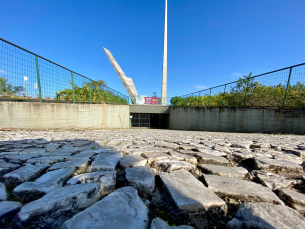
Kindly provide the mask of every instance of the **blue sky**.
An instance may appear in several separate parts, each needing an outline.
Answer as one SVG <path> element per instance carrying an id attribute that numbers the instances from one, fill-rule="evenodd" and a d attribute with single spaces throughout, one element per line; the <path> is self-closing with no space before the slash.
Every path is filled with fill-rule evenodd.
<path id="1" fill-rule="evenodd" d="M 127 76 L 132 78 L 139 94 L 151 96 L 155 90 L 160 97 L 161 93 L 163 46 L 164 18 L 164 0 L 64 0 L 0 0 L 0 37 L 27 49 L 83 75 L 95 80 L 105 79 L 108 86 L 127 95 L 126 91 L 102 49 L 104 47 L 110 50 Z M 255 75 L 305 62 L 305 0 L 299 0 L 168 0 L 168 97 L 190 93 L 208 87 L 216 86 L 223 83 L 236 80 L 241 74 L 249 74 L 252 70 Z"/>

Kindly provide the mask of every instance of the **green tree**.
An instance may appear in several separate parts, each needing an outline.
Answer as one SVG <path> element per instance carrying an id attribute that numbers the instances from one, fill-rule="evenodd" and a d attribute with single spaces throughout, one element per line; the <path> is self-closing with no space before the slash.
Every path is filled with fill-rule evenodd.
<path id="1" fill-rule="evenodd" d="M 8 96 L 19 95 L 25 89 L 21 86 L 13 86 L 9 83 L 7 83 L 7 79 L 3 77 L 0 77 L 0 96 Z"/>

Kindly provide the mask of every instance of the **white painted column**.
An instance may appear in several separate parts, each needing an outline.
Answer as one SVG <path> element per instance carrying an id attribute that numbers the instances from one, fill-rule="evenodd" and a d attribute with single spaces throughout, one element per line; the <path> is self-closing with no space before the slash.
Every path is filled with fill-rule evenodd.
<path id="1" fill-rule="evenodd" d="M 162 95 L 161 93 L 162 101 L 162 105 L 166 105 L 167 95 L 167 0 L 165 0 L 165 17 L 164 34 L 164 47 L 163 62 L 163 66 L 162 83 Z"/>

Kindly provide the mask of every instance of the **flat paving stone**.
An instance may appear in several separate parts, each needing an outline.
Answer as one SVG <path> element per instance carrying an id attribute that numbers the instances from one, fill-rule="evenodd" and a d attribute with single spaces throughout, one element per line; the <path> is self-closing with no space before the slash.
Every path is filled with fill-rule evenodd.
<path id="1" fill-rule="evenodd" d="M 222 157 L 213 155 L 212 154 L 200 153 L 196 153 L 198 161 L 201 164 L 210 164 L 221 165 L 225 165 L 225 166 L 229 164 L 229 161 L 226 159 Z"/>
<path id="2" fill-rule="evenodd" d="M 2 183 L 0 183 L 0 201 L 7 200 L 8 197 L 5 185 Z"/>
<path id="3" fill-rule="evenodd" d="M 202 148 L 197 148 L 199 152 L 206 154 L 208 154 L 221 157 L 225 157 L 227 155 L 226 153 L 215 150 Z"/>
<path id="4" fill-rule="evenodd" d="M 126 179 L 129 185 L 130 185 L 137 189 L 140 194 L 144 196 L 150 195 L 154 190 L 155 186 L 155 177 L 151 171 L 150 167 L 148 166 L 138 166 L 140 167 L 128 168 L 125 170 L 126 174 Z"/>
<path id="5" fill-rule="evenodd" d="M 41 198 L 27 204 L 22 207 L 20 211 L 17 215 L 17 224 L 23 227 L 33 226 L 40 227 L 42 226 L 50 228 L 58 228 L 63 222 L 69 218 L 69 213 L 77 212 L 75 210 L 83 209 L 90 206 L 99 200 L 100 194 L 100 185 L 96 183 L 89 184 L 82 184 L 74 185 L 58 188 L 50 192 Z"/>
<path id="6" fill-rule="evenodd" d="M 199 164 L 197 167 L 204 173 L 209 174 L 222 176 L 226 176 L 236 178 L 243 179 L 248 172 L 248 170 L 244 168 L 240 167 L 229 167 L 216 165 L 210 164 Z"/>
<path id="7" fill-rule="evenodd" d="M 287 161 L 282 160 L 272 159 L 265 157 L 256 157 L 254 158 L 255 164 L 255 168 L 259 170 L 261 170 L 273 172 L 277 174 L 282 175 L 288 178 L 302 178 L 303 173 L 303 169 L 300 165 Z"/>
<path id="8" fill-rule="evenodd" d="M 89 168 L 89 172 L 103 171 L 107 171 L 114 170 L 120 159 L 123 156 L 122 153 L 116 152 L 104 152 L 106 153 L 101 153 L 95 156 L 94 155 L 94 160 Z"/>
<path id="9" fill-rule="evenodd" d="M 167 142 L 159 141 L 155 143 L 155 146 L 157 147 L 170 148 L 168 149 L 178 150 L 180 146 L 176 144 Z"/>
<path id="10" fill-rule="evenodd" d="M 44 164 L 40 164 L 34 165 L 28 164 L 24 166 L 23 166 L 18 169 L 6 174 L 6 175 L 3 176 L 4 179 L 6 184 L 14 185 L 18 185 L 24 182 L 38 178 L 48 167 L 48 166 Z"/>
<path id="11" fill-rule="evenodd" d="M 197 159 L 194 157 L 190 155 L 183 154 L 175 151 L 172 151 L 169 153 L 171 157 L 178 160 L 185 161 L 189 163 L 195 164 L 197 163 Z"/>
<path id="12" fill-rule="evenodd" d="M 86 173 L 75 176 L 71 178 L 67 181 L 66 185 L 71 185 L 89 183 L 100 183 L 101 189 L 100 187 L 101 195 L 104 195 L 110 193 L 115 190 L 116 180 L 116 171 L 100 171 L 102 172 L 98 172 Z"/>
<path id="13" fill-rule="evenodd" d="M 147 163 L 147 159 L 140 156 L 134 155 L 124 155 L 120 160 L 119 162 L 121 167 L 126 168 L 130 168 L 140 166 L 145 166 Z"/>
<path id="14" fill-rule="evenodd" d="M 1 225 L 1 221 L 7 221 L 11 220 L 20 209 L 22 205 L 20 202 L 12 201 L 3 201 L 1 202 L 0 203 L 0 227 Z"/>
<path id="15" fill-rule="evenodd" d="M 280 229 L 301 228 L 305 228 L 305 219 L 295 210 L 286 206 L 280 205 L 275 205 L 268 203 L 244 203 L 240 205 L 239 209 L 236 214 L 235 220 L 241 222 L 242 228 L 249 229 L 258 229 L 262 228 L 267 229 Z M 235 221 L 235 225 L 238 223 Z M 234 228 L 232 227 L 227 227 L 228 228 Z"/>
<path id="16" fill-rule="evenodd" d="M 196 168 L 196 166 L 192 164 L 188 163 L 184 161 L 180 161 L 172 158 L 165 158 L 167 159 L 162 159 L 154 162 L 153 167 L 158 169 L 160 171 L 166 172 L 170 172 L 176 170 L 182 169 L 189 170 L 195 170 Z"/>
<path id="17" fill-rule="evenodd" d="M 59 162 L 65 161 L 65 157 L 61 156 L 45 156 L 47 157 L 42 157 L 32 158 L 27 160 L 27 163 L 34 164 L 40 163 L 41 164 L 53 164 Z"/>
<path id="18" fill-rule="evenodd" d="M 51 171 L 60 169 L 65 168 L 74 168 L 74 175 L 77 175 L 86 171 L 88 167 L 89 164 L 87 159 L 78 159 L 80 160 L 75 160 L 71 161 L 61 162 L 53 164 L 49 169 L 48 167 L 48 171 Z"/>
<path id="19" fill-rule="evenodd" d="M 283 204 L 283 202 L 268 188 L 256 183 L 244 180 L 228 177 L 213 175 L 204 175 L 205 180 L 208 185 L 208 188 L 223 198 L 228 197 L 232 198 L 239 201 L 244 202 L 250 201 L 253 202 L 267 202 L 277 204 Z"/>
<path id="20" fill-rule="evenodd" d="M 258 170 L 253 172 L 261 184 L 271 189 L 272 191 L 277 190 L 288 187 L 292 185 L 292 181 L 280 175 L 268 172 L 262 171 L 258 171 Z"/>
<path id="21" fill-rule="evenodd" d="M 22 163 L 26 162 L 30 159 L 37 158 L 37 157 L 41 157 L 43 155 L 39 154 L 35 153 L 36 154 L 32 153 L 34 154 L 30 154 L 14 155 L 7 155 L 3 158 L 5 158 L 5 160 L 9 161 Z"/>
<path id="22" fill-rule="evenodd" d="M 295 209 L 299 212 L 304 215 L 305 213 L 305 194 L 299 192 L 286 188 L 279 190 L 279 196 L 286 204 L 287 205 Z"/>
<path id="23" fill-rule="evenodd" d="M 171 157 L 169 155 L 162 152 L 145 152 L 141 155 L 146 158 L 147 158 L 148 165 L 149 164 L 150 164 L 158 160 L 169 158 Z"/>
<path id="24" fill-rule="evenodd" d="M 64 169 L 61 169 L 49 172 L 37 179 L 33 182 L 25 182 L 18 186 L 13 190 L 13 193 L 19 197 L 23 197 L 26 201 L 31 201 L 31 200 L 36 198 L 36 196 L 40 196 L 45 194 L 59 187 L 63 186 L 63 185 L 72 175 L 74 171 L 74 168 L 68 168 Z"/>
<path id="25" fill-rule="evenodd" d="M 11 163 L 8 163 L 4 161 L 0 161 L 0 176 L 4 176 L 3 175 L 12 171 L 20 167 L 20 165 Z"/>
<path id="26" fill-rule="evenodd" d="M 195 212 L 217 212 L 226 211 L 227 209 L 226 203 L 220 198 L 212 191 L 207 188 L 198 180 L 191 174 L 187 171 L 182 169 L 168 173 L 162 173 L 159 175 L 161 179 L 162 183 L 169 194 L 175 205 L 180 211 L 188 213 Z"/>
<path id="27" fill-rule="evenodd" d="M 154 218 L 152 221 L 151 226 L 150 224 L 150 229 L 194 229 L 194 227 L 186 225 L 175 226 L 171 226 L 169 225 L 163 220 L 159 218 Z"/>
<path id="28" fill-rule="evenodd" d="M 96 229 L 94 228 L 107 229 L 111 228 L 114 229 L 130 228 L 145 229 L 149 227 L 148 209 L 141 199 L 139 197 L 135 188 L 128 186 L 130 187 L 124 187 L 116 190 L 100 201 L 83 211 L 77 214 L 62 225 L 61 229 L 70 229 L 75 228 L 82 229 L 89 228 Z"/>

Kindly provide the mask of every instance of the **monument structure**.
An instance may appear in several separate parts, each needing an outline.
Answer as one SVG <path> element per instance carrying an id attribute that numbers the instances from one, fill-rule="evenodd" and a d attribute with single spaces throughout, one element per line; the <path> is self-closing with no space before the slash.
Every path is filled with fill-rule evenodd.
<path id="1" fill-rule="evenodd" d="M 167 93 L 167 0 L 165 0 L 165 17 L 164 34 L 164 46 L 163 61 L 163 65 L 162 82 L 162 90 L 161 94 L 162 100 L 161 104 L 164 105 L 166 105 Z"/>
<path id="2" fill-rule="evenodd" d="M 136 104 L 136 98 L 139 96 L 136 89 L 134 84 L 132 78 L 127 77 L 117 62 L 114 58 L 110 51 L 104 48 L 103 49 L 115 70 L 122 82 L 130 97 L 133 104 Z M 166 105 L 167 103 L 167 51 L 167 0 L 165 0 L 165 14 L 164 35 L 164 44 L 163 63 L 162 78 L 161 99 L 161 105 Z"/>
<path id="3" fill-rule="evenodd" d="M 136 97 L 138 97 L 138 94 L 134 84 L 132 78 L 127 77 L 117 62 L 114 58 L 110 51 L 104 48 L 103 49 L 111 63 L 115 70 L 122 82 L 130 97 L 133 104 L 136 104 Z"/>

